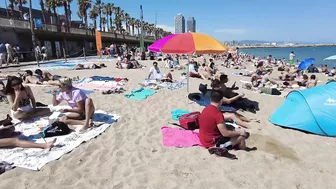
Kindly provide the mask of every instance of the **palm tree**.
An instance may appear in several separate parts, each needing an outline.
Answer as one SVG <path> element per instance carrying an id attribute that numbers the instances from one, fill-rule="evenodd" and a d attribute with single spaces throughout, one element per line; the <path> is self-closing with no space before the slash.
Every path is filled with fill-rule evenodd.
<path id="1" fill-rule="evenodd" d="M 58 18 L 57 14 L 56 9 L 57 8 L 59 4 L 59 0 L 46 0 L 45 3 L 46 7 L 48 7 L 48 9 L 52 9 L 53 11 L 53 13 L 56 19 L 56 25 L 60 24 L 58 22 Z"/>
<path id="2" fill-rule="evenodd" d="M 103 14 L 105 14 L 107 18 L 106 17 L 105 21 L 107 24 L 107 30 L 108 28 L 107 32 L 109 29 L 109 17 L 111 9 L 110 11 L 110 4 L 109 6 L 110 3 L 107 4 L 103 5 L 102 10 L 103 8 Z M 105 27 L 104 30 L 105 32 Z"/>
<path id="3" fill-rule="evenodd" d="M 88 26 L 88 22 L 87 18 L 88 20 L 87 12 L 90 7 L 91 9 L 91 0 L 77 0 L 78 6 L 78 10 L 79 8 L 78 12 L 79 14 L 77 15 L 81 16 L 82 20 L 84 19 L 85 27 L 87 30 Z"/>
<path id="4" fill-rule="evenodd" d="M 16 0 L 9 0 L 9 4 L 10 2 L 9 6 L 11 10 L 11 15 L 14 16 L 14 4 Z"/>
<path id="5" fill-rule="evenodd" d="M 106 26 L 107 21 L 105 17 L 104 16 L 101 20 L 103 28 L 104 33 L 106 31 L 105 28 L 106 30 L 105 24 Z"/>
<path id="6" fill-rule="evenodd" d="M 136 18 L 135 25 L 137 28 L 137 34 L 140 35 L 141 22 L 138 18 L 137 20 Z"/>
<path id="7" fill-rule="evenodd" d="M 94 5 L 89 14 L 89 16 L 93 21 L 94 19 L 94 29 L 98 28 L 97 27 L 97 18 L 99 15 L 99 10 L 97 6 L 95 5 Z"/>
<path id="8" fill-rule="evenodd" d="M 130 33 L 129 23 L 130 17 L 131 16 L 127 13 L 124 14 L 124 19 L 123 19 L 125 22 L 126 28 L 126 32 L 129 33 Z"/>
<path id="9" fill-rule="evenodd" d="M 129 23 L 132 29 L 131 35 L 134 36 L 134 32 L 136 23 L 136 19 L 134 18 L 130 18 Z"/>
<path id="10" fill-rule="evenodd" d="M 109 12 L 110 20 L 109 19 L 110 23 L 110 27 L 112 28 L 110 28 L 112 31 L 113 23 L 112 17 L 114 8 L 114 3 L 108 3 L 109 8 Z"/>
<path id="11" fill-rule="evenodd" d="M 65 20 L 65 24 L 68 29 L 70 26 L 69 19 L 70 21 L 69 16 L 69 11 L 70 11 L 68 7 L 68 3 L 69 4 L 73 1 L 71 0 L 56 0 L 58 3 L 58 7 L 64 7 Z"/>
<path id="12" fill-rule="evenodd" d="M 39 3 L 41 7 L 42 15 L 43 23 L 46 23 L 45 15 L 46 9 L 45 11 L 44 0 L 40 0 L 40 3 Z"/>
<path id="13" fill-rule="evenodd" d="M 34 17 L 30 16 L 30 26 L 32 37 L 33 48 L 35 49 L 36 45 L 35 36 L 33 22 L 33 18 Z M 29 15 L 32 15 L 32 0 L 29 0 Z M 37 62 L 37 66 L 39 67 L 39 61 L 36 51 L 35 53 L 35 57 Z"/>
<path id="14" fill-rule="evenodd" d="M 101 20 L 102 8 L 102 4 L 101 0 L 96 0 L 95 6 L 98 8 L 99 21 L 101 21 L 99 23 L 100 31 L 102 31 L 102 24 Z"/>
<path id="15" fill-rule="evenodd" d="M 114 6 L 113 11 L 115 15 L 114 23 L 115 23 L 117 33 L 119 30 L 119 23 L 121 19 L 120 14 L 120 9 L 121 11 L 120 7 L 115 7 Z"/>

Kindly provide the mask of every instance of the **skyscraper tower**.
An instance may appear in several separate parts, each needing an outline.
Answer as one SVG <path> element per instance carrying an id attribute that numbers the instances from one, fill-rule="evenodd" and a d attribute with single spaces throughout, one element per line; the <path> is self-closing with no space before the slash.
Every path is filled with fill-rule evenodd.
<path id="1" fill-rule="evenodd" d="M 179 14 L 175 17 L 175 34 L 181 33 L 185 33 L 185 19 L 184 17 L 181 13 Z"/>
<path id="2" fill-rule="evenodd" d="M 189 17 L 187 21 L 187 32 L 196 32 L 196 19 L 195 21 L 194 17 Z"/>

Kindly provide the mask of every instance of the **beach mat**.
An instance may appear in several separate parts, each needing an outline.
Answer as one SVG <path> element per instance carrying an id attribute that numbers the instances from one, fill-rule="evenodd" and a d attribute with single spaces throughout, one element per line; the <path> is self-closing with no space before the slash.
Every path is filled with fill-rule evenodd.
<path id="1" fill-rule="evenodd" d="M 163 135 L 163 140 L 162 142 L 164 146 L 169 147 L 185 147 L 202 146 L 201 142 L 200 141 L 199 134 L 200 133 L 189 130 L 185 130 L 177 128 L 173 128 L 165 126 L 163 126 L 162 128 L 161 126 L 162 137 Z"/>
<path id="2" fill-rule="evenodd" d="M 94 91 L 92 90 L 80 89 L 87 95 L 94 93 Z M 52 90 L 48 90 L 44 92 L 47 94 L 52 94 Z M 60 92 L 57 88 L 56 94 L 59 95 L 60 93 Z"/>
<path id="3" fill-rule="evenodd" d="M 25 168 L 32 170 L 39 170 L 46 164 L 61 157 L 65 154 L 70 152 L 82 143 L 96 137 L 107 129 L 110 125 L 118 120 L 120 116 L 113 114 L 108 113 L 101 110 L 97 110 L 93 117 L 93 121 L 101 126 L 90 128 L 87 132 L 80 134 L 77 132 L 73 132 L 67 135 L 54 137 L 49 137 L 45 139 L 47 142 L 51 141 L 55 138 L 57 138 L 56 145 L 51 151 L 40 149 L 4 148 L 0 150 L 0 154 L 1 160 L 14 164 L 14 166 Z M 22 132 L 24 134 L 20 138 L 31 141 L 31 142 L 44 143 L 44 141 L 40 133 L 39 127 L 36 124 L 37 118 L 36 120 L 17 124 L 15 129 Z"/>
<path id="4" fill-rule="evenodd" d="M 151 89 L 146 89 L 142 88 L 140 89 L 131 91 L 131 92 L 132 93 L 123 95 L 127 98 L 128 98 L 136 100 L 144 100 L 148 97 L 153 95 L 157 92 Z"/>
<path id="5" fill-rule="evenodd" d="M 190 93 L 188 96 L 189 99 L 194 102 L 200 105 L 200 106 L 204 106 L 205 107 L 209 105 L 210 105 L 210 96 L 204 95 L 200 93 Z M 235 112 L 238 110 L 235 108 L 230 106 L 226 106 L 222 105 L 220 108 L 222 112 Z"/>
<path id="6" fill-rule="evenodd" d="M 146 80 L 141 84 L 145 87 L 153 87 L 158 86 L 159 88 L 163 88 L 171 90 L 173 90 L 177 89 L 182 88 L 182 87 L 187 85 L 187 82 L 186 81 L 182 81 L 168 82 L 159 83 L 155 80 Z"/>

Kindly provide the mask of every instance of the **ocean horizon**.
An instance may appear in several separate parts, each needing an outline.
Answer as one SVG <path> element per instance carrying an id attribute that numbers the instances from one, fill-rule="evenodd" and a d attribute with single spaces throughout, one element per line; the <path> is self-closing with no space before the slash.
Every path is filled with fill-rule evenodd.
<path id="1" fill-rule="evenodd" d="M 328 46 L 324 47 L 285 47 L 265 48 L 241 48 L 240 47 L 239 52 L 246 53 L 250 55 L 255 55 L 257 58 L 258 56 L 262 59 L 265 59 L 269 55 L 277 59 L 281 59 L 285 58 L 287 61 L 289 58 L 289 54 L 293 51 L 296 56 L 295 59 L 295 63 L 298 64 L 296 62 L 298 59 L 299 63 L 303 60 L 307 58 L 315 58 L 314 66 L 315 65 L 319 66 L 324 65 L 328 65 L 328 67 L 336 67 L 336 60 L 328 61 L 323 60 L 329 56 L 336 55 L 336 47 L 334 46 Z"/>

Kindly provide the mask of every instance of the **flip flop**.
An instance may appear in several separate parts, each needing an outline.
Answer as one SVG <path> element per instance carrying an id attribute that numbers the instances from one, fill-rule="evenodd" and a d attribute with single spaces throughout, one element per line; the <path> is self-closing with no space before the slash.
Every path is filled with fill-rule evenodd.
<path id="1" fill-rule="evenodd" d="M 227 149 L 225 148 L 220 148 L 214 147 L 216 148 L 212 148 L 208 149 L 208 150 L 210 154 L 214 154 L 218 157 L 225 157 L 229 159 L 234 160 L 239 159 L 234 155 L 229 153 Z"/>

